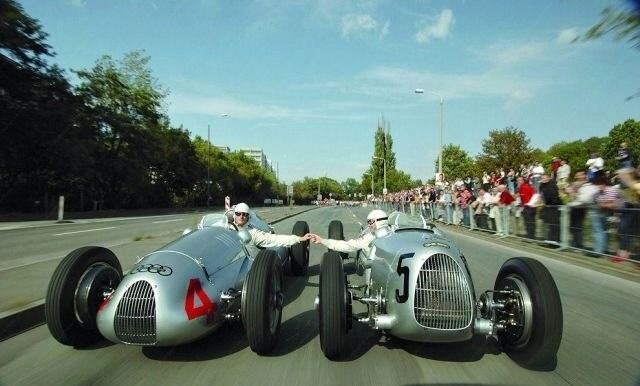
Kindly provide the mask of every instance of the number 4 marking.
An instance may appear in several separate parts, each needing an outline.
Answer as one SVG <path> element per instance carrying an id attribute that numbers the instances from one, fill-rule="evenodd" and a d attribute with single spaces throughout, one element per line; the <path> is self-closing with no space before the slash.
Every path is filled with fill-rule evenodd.
<path id="1" fill-rule="evenodd" d="M 212 322 L 214 313 L 216 309 L 216 304 L 212 302 L 206 293 L 202 288 L 200 280 L 196 278 L 189 279 L 190 280 L 185 301 L 185 310 L 189 320 L 192 320 L 198 317 L 205 316 L 207 317 L 207 323 Z M 202 304 L 196 307 L 195 302 L 196 296 Z"/>

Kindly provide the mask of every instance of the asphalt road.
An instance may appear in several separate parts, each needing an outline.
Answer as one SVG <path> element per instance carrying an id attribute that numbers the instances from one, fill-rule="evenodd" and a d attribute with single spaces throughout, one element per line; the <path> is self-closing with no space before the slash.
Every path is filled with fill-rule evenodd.
<path id="1" fill-rule="evenodd" d="M 71 223 L 40 222 L 9 225 L 4 223 L 0 232 L 0 315 L 34 303 L 44 298 L 49 280 L 55 268 L 63 257 L 76 248 L 93 245 L 109 248 L 120 258 L 123 268 L 130 267 L 136 259 L 179 237 L 182 231 L 187 228 L 194 228 L 204 213 L 193 213 L 153 216 L 82 220 L 77 220 Z M 267 207 L 253 209 L 268 222 L 308 208 L 302 207 L 280 207 L 274 208 Z"/>
<path id="2" fill-rule="evenodd" d="M 547 371 L 531 371 L 519 367 L 493 343 L 477 339 L 463 344 L 421 344 L 385 338 L 363 326 L 356 326 L 349 337 L 352 350 L 346 361 L 334 362 L 325 359 L 320 349 L 316 314 L 312 305 L 318 290 L 319 261 L 326 248 L 312 246 L 310 275 L 305 278 L 289 279 L 280 341 L 271 356 L 259 357 L 248 348 L 241 325 L 226 327 L 198 342 L 174 348 L 145 348 L 105 343 L 81 350 L 60 345 L 51 338 L 46 327 L 42 326 L 0 343 L 0 385 L 169 384 L 270 385 L 414 385 L 422 384 L 472 385 L 637 385 L 640 378 L 640 284 L 544 257 L 539 257 L 473 237 L 468 232 L 448 233 L 459 244 L 467 257 L 478 294 L 492 285 L 500 265 L 508 258 L 519 255 L 535 257 L 547 265 L 555 279 L 561 295 L 564 312 L 564 333 L 556 367 Z M 344 221 L 346 237 L 356 236 L 367 209 L 322 208 L 283 221 L 275 225 L 276 232 L 289 233 L 296 220 L 307 220 L 312 231 L 325 235 L 329 222 L 335 218 Z"/>

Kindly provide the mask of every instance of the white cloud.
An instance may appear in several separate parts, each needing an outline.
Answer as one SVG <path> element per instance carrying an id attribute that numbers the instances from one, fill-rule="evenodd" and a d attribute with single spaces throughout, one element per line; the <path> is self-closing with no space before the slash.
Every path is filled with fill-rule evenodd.
<path id="1" fill-rule="evenodd" d="M 388 34 L 390 25 L 390 22 L 387 20 L 383 26 L 380 32 L 380 36 L 383 37 L 384 37 Z"/>
<path id="2" fill-rule="evenodd" d="M 496 65 L 511 65 L 527 61 L 548 59 L 547 51 L 549 47 L 546 43 L 533 41 L 524 43 L 509 41 L 502 41 L 491 45 L 480 50 L 476 49 L 470 50 L 477 57 Z"/>
<path id="3" fill-rule="evenodd" d="M 415 38 L 418 43 L 427 43 L 431 40 L 435 39 L 442 40 L 446 39 L 451 33 L 455 21 L 452 10 L 448 9 L 444 9 L 438 16 L 435 22 L 426 24 L 416 32 Z"/>
<path id="4" fill-rule="evenodd" d="M 469 98 L 495 97 L 503 99 L 505 108 L 512 108 L 525 103 L 540 89 L 546 84 L 542 81 L 532 79 L 523 75 L 517 75 L 506 73 L 498 69 L 492 69 L 484 72 L 461 74 L 445 74 L 426 71 L 418 71 L 397 67 L 380 66 L 367 71 L 361 75 L 364 84 L 362 90 L 374 92 L 382 96 L 387 96 L 399 94 L 405 97 L 416 88 L 425 88 L 441 95 L 447 100 Z M 423 96 L 433 100 L 440 99 L 436 96 L 428 93 Z"/>
<path id="5" fill-rule="evenodd" d="M 342 17 L 341 26 L 342 38 L 346 39 L 359 38 L 377 33 L 379 33 L 382 38 L 388 33 L 389 27 L 389 21 L 385 22 L 382 27 L 373 17 L 368 14 L 350 14 Z"/>
<path id="6" fill-rule="evenodd" d="M 571 43 L 576 39 L 579 37 L 578 28 L 574 27 L 572 28 L 564 29 L 560 31 L 556 39 L 556 42 L 560 44 L 569 44 Z"/>
<path id="7" fill-rule="evenodd" d="M 342 120 L 357 121 L 365 119 L 365 117 L 350 113 L 344 114 L 327 114 L 326 105 L 321 109 L 311 109 L 293 108 L 277 105 L 254 104 L 231 98 L 210 97 L 195 93 L 183 92 L 172 92 L 169 96 L 169 114 L 198 114 L 216 116 L 223 114 L 227 114 L 235 119 L 248 120 L 306 120 L 311 119 L 334 120 Z"/>

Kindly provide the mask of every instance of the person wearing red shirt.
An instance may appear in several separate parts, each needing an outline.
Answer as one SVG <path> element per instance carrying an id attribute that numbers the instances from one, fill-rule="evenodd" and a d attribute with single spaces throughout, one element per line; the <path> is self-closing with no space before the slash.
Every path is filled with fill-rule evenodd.
<path id="1" fill-rule="evenodd" d="M 559 158 L 555 157 L 554 156 L 551 165 L 552 174 L 551 177 L 553 180 L 557 180 L 557 172 L 558 170 L 561 165 L 561 161 Z"/>
<path id="2" fill-rule="evenodd" d="M 518 177 L 517 183 L 518 187 L 518 194 L 520 195 L 522 211 L 522 215 L 526 230 L 527 239 L 535 239 L 536 233 L 536 203 L 533 196 L 536 194 L 535 189 L 522 177 Z"/>

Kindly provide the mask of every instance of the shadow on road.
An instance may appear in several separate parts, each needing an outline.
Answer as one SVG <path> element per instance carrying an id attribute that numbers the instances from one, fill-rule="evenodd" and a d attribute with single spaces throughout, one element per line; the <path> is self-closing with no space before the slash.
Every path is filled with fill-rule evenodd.
<path id="1" fill-rule="evenodd" d="M 110 341 L 106 339 L 102 339 L 97 342 L 89 346 L 83 347 L 74 347 L 75 350 L 84 351 L 88 351 L 101 349 L 115 345 L 116 343 Z"/>
<path id="2" fill-rule="evenodd" d="M 248 346 L 248 344 L 244 330 L 241 323 L 227 324 L 222 326 L 214 333 L 198 341 L 188 344 L 172 347 L 143 347 L 142 352 L 147 358 L 162 361 L 201 361 L 224 357 L 242 350 Z"/>
<path id="3" fill-rule="evenodd" d="M 300 276 L 296 277 L 285 277 L 284 303 L 284 307 L 290 304 L 296 300 L 302 293 L 307 284 L 308 278 L 307 276 Z"/>
<path id="4" fill-rule="evenodd" d="M 278 341 L 274 349 L 268 356 L 283 356 L 293 352 L 304 346 L 318 335 L 318 328 L 317 313 L 313 310 L 308 310 L 289 319 L 282 323 Z"/>
<path id="5" fill-rule="evenodd" d="M 393 337 L 389 337 L 381 345 L 389 349 L 401 349 L 411 354 L 422 358 L 440 361 L 455 362 L 472 362 L 480 360 L 486 354 L 500 355 L 502 352 L 496 340 L 488 339 L 482 336 L 475 336 L 470 340 L 465 342 L 451 343 L 427 343 L 408 341 Z"/>

